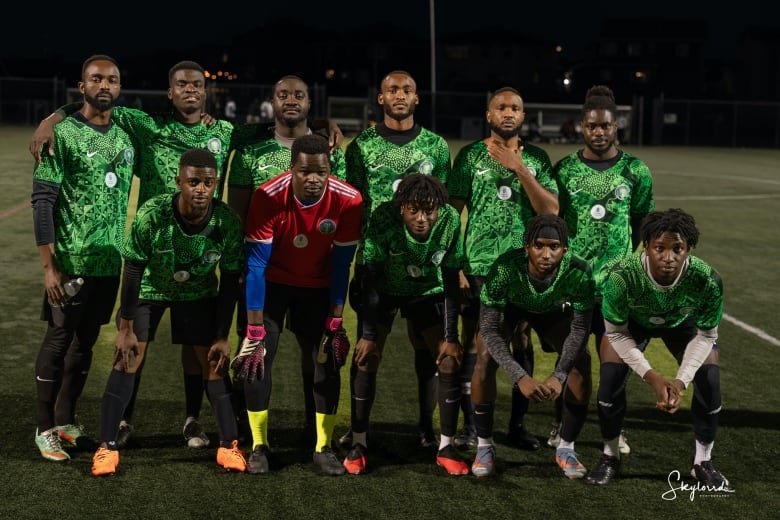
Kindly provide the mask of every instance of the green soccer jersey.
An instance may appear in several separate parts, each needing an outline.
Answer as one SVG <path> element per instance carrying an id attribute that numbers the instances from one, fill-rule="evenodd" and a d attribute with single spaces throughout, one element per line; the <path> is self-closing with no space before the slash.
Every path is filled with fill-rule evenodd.
<path id="1" fill-rule="evenodd" d="M 347 170 L 346 181 L 362 193 L 364 204 L 364 232 L 371 214 L 380 204 L 392 200 L 395 189 L 404 176 L 413 173 L 421 173 L 437 176 L 445 185 L 451 170 L 449 147 L 442 137 L 424 128 L 420 128 L 420 133 L 412 141 L 400 146 L 389 141 L 379 134 L 375 126 L 366 129 L 351 141 L 347 147 L 345 154 Z M 363 240 L 360 241 L 356 255 L 356 263 L 362 263 L 362 250 Z"/>
<path id="2" fill-rule="evenodd" d="M 140 180 L 138 203 L 138 207 L 154 196 L 165 193 L 171 193 L 177 190 L 175 179 L 178 175 L 179 163 L 182 154 L 192 148 L 205 148 L 214 154 L 217 164 L 217 176 L 221 179 L 226 167 L 232 149 L 245 146 L 260 138 L 267 138 L 269 131 L 266 125 L 235 125 L 222 119 L 207 127 L 204 123 L 186 124 L 176 120 L 173 114 L 160 114 L 152 116 L 140 110 L 123 107 L 115 107 L 112 118 L 132 135 L 137 145 L 139 163 L 137 173 Z M 214 198 L 220 198 L 220 191 L 215 191 Z M 218 190 L 223 183 L 218 181 Z"/>
<path id="3" fill-rule="evenodd" d="M 569 251 L 563 257 L 554 280 L 550 286 L 542 292 L 538 292 L 531 281 L 528 269 L 528 257 L 524 249 L 513 249 L 499 256 L 490 270 L 483 285 L 480 297 L 483 306 L 497 308 L 503 311 L 508 303 L 528 313 L 540 314 L 563 309 L 570 305 L 575 311 L 587 311 L 593 309 L 595 286 L 591 270 L 586 262 Z"/>
<path id="4" fill-rule="evenodd" d="M 236 152 L 231 163 L 228 185 L 234 188 L 248 188 L 253 190 L 268 180 L 291 169 L 291 149 L 282 145 L 275 139 L 271 138 L 255 144 L 250 145 Z M 331 175 L 341 180 L 346 180 L 346 166 L 344 154 L 340 149 L 336 149 L 330 157 L 331 169 Z"/>
<path id="5" fill-rule="evenodd" d="M 112 124 L 103 132 L 83 121 L 77 114 L 66 118 L 54 127 L 54 157 L 44 153 L 34 171 L 33 178 L 35 182 L 57 187 L 59 191 L 53 210 L 56 258 L 59 270 L 68 275 L 105 276 L 118 276 L 121 272 L 122 261 L 119 249 L 124 238 L 127 212 L 135 159 L 133 144 L 128 134 L 117 125 Z"/>
<path id="6" fill-rule="evenodd" d="M 223 202 L 215 199 L 209 223 L 197 234 L 187 234 L 178 222 L 174 207 L 179 193 L 160 195 L 149 200 L 138 210 L 124 244 L 123 256 L 127 260 L 146 264 L 141 283 L 139 298 L 158 301 L 190 301 L 216 296 L 218 292 L 218 278 L 216 272 L 218 265 L 221 272 L 241 272 L 244 262 L 243 227 L 236 213 Z"/>
<path id="7" fill-rule="evenodd" d="M 698 328 L 705 330 L 711 329 L 719 325 L 723 311 L 723 291 L 721 278 L 717 271 L 696 256 L 690 256 L 687 270 L 672 288 L 662 288 L 655 284 L 646 272 L 643 263 L 644 252 L 636 252 L 618 263 L 610 272 L 603 287 L 602 312 L 605 320 L 618 325 L 625 324 L 630 320 L 647 329 L 664 329 L 675 328 L 689 318 L 693 318 Z"/>
<path id="8" fill-rule="evenodd" d="M 485 276 L 497 258 L 504 252 L 514 248 L 522 248 L 526 222 L 536 214 L 527 195 L 515 173 L 505 168 L 489 155 L 486 144 L 481 139 L 462 148 L 455 158 L 451 175 L 446 185 L 451 198 L 466 201 L 467 221 L 465 233 L 466 274 Z M 557 188 L 552 175 L 552 167 L 549 157 L 545 151 L 531 144 L 523 144 L 522 159 L 540 185 L 552 193 L 557 194 Z"/>
<path id="9" fill-rule="evenodd" d="M 602 294 L 602 287 L 610 269 L 616 262 L 633 252 L 631 218 L 640 218 L 654 210 L 653 187 L 651 174 L 645 163 L 624 151 L 615 164 L 603 171 L 595 170 L 581 160 L 577 151 L 557 162 L 554 168 L 554 176 L 558 184 L 561 212 L 567 223 L 570 236 L 570 248 L 574 253 L 588 261 L 593 269 L 598 294 Z"/>
<path id="10" fill-rule="evenodd" d="M 397 205 L 392 202 L 387 202 L 378 207 L 371 217 L 365 240 L 364 261 L 383 265 L 383 272 L 378 289 L 380 293 L 394 296 L 415 297 L 443 293 L 442 268 L 462 269 L 464 258 L 460 227 L 460 218 L 456 210 L 448 204 L 440 208 L 437 219 L 427 240 L 421 243 L 411 235 L 404 224 Z"/>

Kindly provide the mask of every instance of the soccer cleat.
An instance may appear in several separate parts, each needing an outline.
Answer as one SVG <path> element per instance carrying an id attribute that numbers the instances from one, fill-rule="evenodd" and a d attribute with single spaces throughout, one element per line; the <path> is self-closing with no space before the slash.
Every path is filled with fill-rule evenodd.
<path id="1" fill-rule="evenodd" d="M 618 472 L 620 464 L 620 459 L 616 457 L 603 454 L 596 466 L 588 475 L 586 479 L 586 483 L 597 485 L 607 485 Z"/>
<path id="2" fill-rule="evenodd" d="M 188 418 L 183 428 L 183 435 L 187 443 L 188 447 L 198 449 L 206 448 L 210 445 L 210 440 L 203 429 L 201 424 L 196 419 Z"/>
<path id="3" fill-rule="evenodd" d="M 343 475 L 346 470 L 343 464 L 338 461 L 333 451 L 329 446 L 325 446 L 320 452 L 314 452 L 313 457 L 313 461 L 319 468 L 324 475 L 334 476 Z"/>
<path id="4" fill-rule="evenodd" d="M 547 445 L 552 448 L 557 448 L 560 442 L 560 431 L 561 423 L 557 422 L 553 422 L 552 425 L 553 426 L 550 432 L 549 437 L 547 441 Z"/>
<path id="5" fill-rule="evenodd" d="M 475 429 L 472 427 L 463 427 L 453 438 L 453 445 L 458 449 L 466 450 L 475 449 L 477 446 L 477 435 Z"/>
<path id="6" fill-rule="evenodd" d="M 256 445 L 254 448 L 249 458 L 246 463 L 247 468 L 246 471 L 250 474 L 267 474 L 269 471 L 269 462 L 268 458 L 269 450 L 267 446 L 263 445 Z"/>
<path id="7" fill-rule="evenodd" d="M 451 475 L 468 475 L 469 471 L 469 465 L 460 455 L 450 443 L 442 449 L 438 451 L 436 459 L 437 465 L 442 467 Z"/>
<path id="8" fill-rule="evenodd" d="M 352 445 L 353 440 L 352 437 L 352 432 L 351 427 L 344 435 L 339 438 L 338 442 L 339 446 L 345 449 L 349 449 Z"/>
<path id="9" fill-rule="evenodd" d="M 110 450 L 107 448 L 99 447 L 93 456 L 93 462 L 91 471 L 94 476 L 102 476 L 114 474 L 119 463 L 119 452 L 116 450 Z"/>
<path id="10" fill-rule="evenodd" d="M 565 448 L 557 448 L 555 458 L 557 464 L 563 471 L 565 476 L 571 479 L 581 479 L 586 475 L 587 471 L 584 465 L 580 463 L 573 449 Z"/>
<path id="11" fill-rule="evenodd" d="M 420 448 L 427 449 L 433 447 L 438 447 L 439 441 L 436 435 L 433 431 L 426 431 L 428 432 L 418 431 L 418 445 Z"/>
<path id="12" fill-rule="evenodd" d="M 511 427 L 507 435 L 507 443 L 515 448 L 524 450 L 533 451 L 540 449 L 540 444 L 537 438 L 531 434 L 522 426 L 518 427 L 512 428 Z"/>
<path id="13" fill-rule="evenodd" d="M 124 420 L 123 419 L 120 423 L 118 432 L 117 437 L 116 444 L 118 448 L 125 448 L 134 430 L 133 426 Z"/>
<path id="14" fill-rule="evenodd" d="M 42 456 L 46 459 L 54 461 L 66 461 L 70 459 L 69 454 L 63 449 L 57 427 L 54 427 L 41 433 L 40 434 L 36 428 L 35 441 L 37 446 Z"/>
<path id="15" fill-rule="evenodd" d="M 625 430 L 621 430 L 619 438 L 619 452 L 623 455 L 627 455 L 630 453 L 631 449 L 627 442 L 626 437 Z"/>
<path id="16" fill-rule="evenodd" d="M 367 448 L 361 444 L 355 444 L 349 452 L 343 462 L 343 466 L 348 474 L 357 475 L 365 473 L 367 464 L 366 454 Z"/>
<path id="17" fill-rule="evenodd" d="M 239 448 L 237 440 L 233 440 L 230 448 L 219 447 L 217 451 L 217 463 L 227 471 L 245 472 L 247 468 L 247 464 L 241 449 Z"/>
<path id="18" fill-rule="evenodd" d="M 57 426 L 58 433 L 62 447 L 65 448 L 76 448 L 79 444 L 79 440 L 84 441 L 86 438 L 83 425 L 79 424 L 67 424 L 65 425 Z"/>
<path id="19" fill-rule="evenodd" d="M 693 464 L 691 471 L 691 476 L 701 483 L 705 485 L 709 491 L 732 491 L 728 479 L 713 466 L 711 460 L 703 461 L 699 464 Z"/>
<path id="20" fill-rule="evenodd" d="M 471 470 L 474 475 L 479 478 L 492 476 L 495 472 L 495 448 L 492 444 L 488 446 L 479 446 L 477 449 L 477 453 L 474 462 L 472 463 Z"/>

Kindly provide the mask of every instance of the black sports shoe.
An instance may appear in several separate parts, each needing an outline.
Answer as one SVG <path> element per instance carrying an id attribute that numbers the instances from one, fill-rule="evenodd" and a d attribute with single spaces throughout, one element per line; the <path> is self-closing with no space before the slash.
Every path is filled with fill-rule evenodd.
<path id="1" fill-rule="evenodd" d="M 617 474 L 620 464 L 620 459 L 614 456 L 603 455 L 597 464 L 591 471 L 586 478 L 586 482 L 589 484 L 598 485 L 607 485 L 613 477 Z"/>
<path id="2" fill-rule="evenodd" d="M 418 431 L 418 446 L 423 449 L 436 448 L 438 451 L 439 440 L 436 434 L 431 430 L 427 431 Z"/>
<path id="3" fill-rule="evenodd" d="M 250 474 L 267 474 L 269 471 L 269 463 L 268 456 L 270 452 L 266 445 L 257 445 L 252 452 L 250 456 L 247 460 L 247 467 L 246 472 Z"/>
<path id="4" fill-rule="evenodd" d="M 708 490 L 715 491 L 732 491 L 728 479 L 715 468 L 710 460 L 702 461 L 701 464 L 694 464 L 691 470 L 691 476 L 702 484 L 707 486 Z"/>
<path id="5" fill-rule="evenodd" d="M 336 457 L 332 449 L 328 446 L 323 448 L 321 452 L 315 452 L 313 456 L 313 461 L 315 465 L 317 465 L 323 474 L 333 476 L 343 475 L 346 471 L 343 465 Z"/>
<path id="6" fill-rule="evenodd" d="M 351 427 L 344 435 L 339 438 L 338 442 L 339 446 L 345 449 L 351 449 L 353 442 L 352 436 L 352 432 Z"/>
<path id="7" fill-rule="evenodd" d="M 457 449 L 466 450 L 472 450 L 477 448 L 477 435 L 475 429 L 472 427 L 463 427 L 453 438 L 452 443 Z"/>
<path id="8" fill-rule="evenodd" d="M 516 448 L 529 451 L 537 451 L 540 447 L 540 443 L 538 439 L 527 431 L 523 426 L 509 429 L 506 440 L 507 444 Z"/>

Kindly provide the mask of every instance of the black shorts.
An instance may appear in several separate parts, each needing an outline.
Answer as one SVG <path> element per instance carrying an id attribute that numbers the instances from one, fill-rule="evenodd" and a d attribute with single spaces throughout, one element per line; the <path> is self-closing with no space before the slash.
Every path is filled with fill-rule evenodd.
<path id="1" fill-rule="evenodd" d="M 165 301 L 139 300 L 134 325 L 134 331 L 139 341 L 150 342 L 154 340 L 157 329 L 166 309 L 170 309 L 171 343 L 176 344 L 210 346 L 216 338 L 216 298 L 207 298 L 198 300 L 177 302 Z M 119 313 L 117 311 L 117 322 Z"/>
<path id="2" fill-rule="evenodd" d="M 689 342 L 696 336 L 698 331 L 694 319 L 688 319 L 675 328 L 665 328 L 651 329 L 645 328 L 634 322 L 629 319 L 629 331 L 641 350 L 644 351 L 651 338 L 660 338 L 679 364 L 682 360 L 682 357 Z M 717 349 L 717 345 L 713 345 L 713 349 Z"/>
<path id="3" fill-rule="evenodd" d="M 477 321 L 479 320 L 480 306 L 480 294 L 485 278 L 480 276 L 466 275 L 470 288 L 471 297 L 461 296 L 460 314 L 464 317 Z"/>
<path id="4" fill-rule="evenodd" d="M 286 320 L 287 328 L 296 334 L 318 342 L 323 333 L 326 319 L 330 310 L 330 288 L 308 288 L 292 286 L 270 282 L 266 282 L 266 293 L 264 313 L 264 319 L 273 321 L 280 333 Z"/>
<path id="5" fill-rule="evenodd" d="M 46 321 L 52 326 L 75 328 L 81 325 L 84 320 L 89 320 L 94 323 L 102 325 L 110 322 L 118 293 L 120 282 L 120 276 L 98 277 L 81 276 L 85 282 L 80 291 L 63 307 L 53 307 L 48 302 L 47 296 L 44 290 L 41 320 Z"/>
<path id="6" fill-rule="evenodd" d="M 423 331 L 435 326 L 444 324 L 444 294 L 439 294 L 412 298 L 386 295 L 382 294 L 380 298 L 377 314 L 377 322 L 390 330 L 398 312 L 413 325 L 413 329 L 417 331 Z"/>

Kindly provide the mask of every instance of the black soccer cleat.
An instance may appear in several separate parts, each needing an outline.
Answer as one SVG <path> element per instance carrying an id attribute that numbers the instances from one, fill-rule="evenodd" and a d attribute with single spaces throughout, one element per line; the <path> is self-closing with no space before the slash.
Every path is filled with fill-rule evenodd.
<path id="1" fill-rule="evenodd" d="M 701 464 L 693 464 L 691 471 L 691 476 L 712 491 L 733 491 L 727 478 L 715 468 L 710 460 L 706 461 L 702 461 Z"/>
<path id="2" fill-rule="evenodd" d="M 607 485 L 618 472 L 620 464 L 620 459 L 614 456 L 603 455 L 597 464 L 591 471 L 586 478 L 586 482 L 589 484 L 598 485 Z"/>

